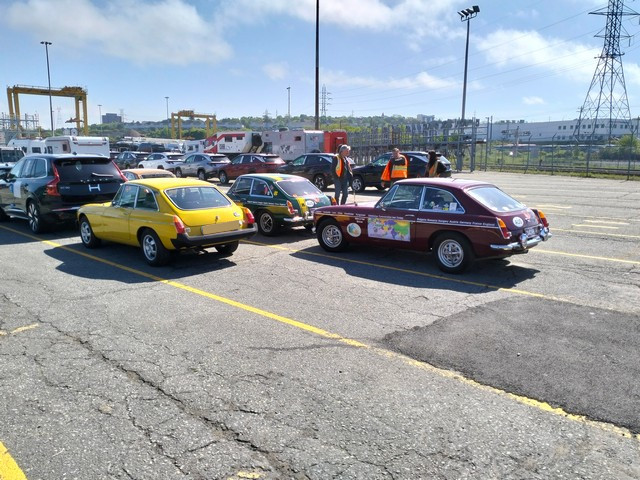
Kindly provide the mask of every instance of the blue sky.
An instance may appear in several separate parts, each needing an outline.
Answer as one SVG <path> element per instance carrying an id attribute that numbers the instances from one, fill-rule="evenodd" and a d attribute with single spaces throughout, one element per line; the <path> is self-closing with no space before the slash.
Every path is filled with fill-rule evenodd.
<path id="1" fill-rule="evenodd" d="M 0 77 L 5 85 L 47 86 L 46 57 L 42 40 L 53 42 L 49 49 L 52 87 L 81 86 L 88 90 L 89 123 L 98 123 L 99 112 L 123 113 L 127 121 L 156 121 L 166 118 L 166 95 L 170 111 L 189 109 L 206 114 L 216 114 L 218 118 L 286 114 L 288 106 L 287 87 L 291 87 L 291 115 L 314 114 L 315 50 L 315 0 L 0 0 L 0 33 L 1 37 Z M 431 115 L 443 119 L 460 117 L 466 28 L 456 11 L 478 4 L 481 12 L 471 22 L 466 117 L 535 121 L 575 119 L 588 91 L 604 41 L 593 36 L 604 28 L 606 17 L 587 13 L 607 6 L 607 1 L 577 0 L 479 0 L 472 2 L 452 0 L 320 0 L 320 82 L 330 94 L 327 115 Z M 632 117 L 640 115 L 640 37 L 621 41 L 625 78 Z M 21 96 L 21 113 L 38 114 L 42 125 L 49 127 L 48 97 Z M 73 100 L 53 97 L 54 120 L 74 117 Z M 623 26 L 632 37 L 640 30 L 637 19 L 625 19 Z M 0 96 L 0 112 L 9 113 L 5 93 Z M 640 11 L 640 2 L 626 0 L 626 7 Z"/>

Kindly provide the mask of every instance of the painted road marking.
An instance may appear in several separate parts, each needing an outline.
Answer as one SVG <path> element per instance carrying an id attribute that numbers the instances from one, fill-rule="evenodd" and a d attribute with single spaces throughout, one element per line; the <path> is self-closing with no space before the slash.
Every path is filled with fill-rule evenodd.
<path id="1" fill-rule="evenodd" d="M 625 238 L 640 239 L 640 236 L 636 235 L 630 235 L 610 233 L 601 232 L 585 231 L 580 230 L 568 229 L 553 228 L 552 231 L 553 232 L 561 231 L 559 232 L 577 233 L 581 233 L 602 236 L 608 236 L 612 237 Z"/>
<path id="2" fill-rule="evenodd" d="M 7 449 L 1 441 L 0 443 L 0 480 L 27 480 L 27 478 L 14 460 L 9 453 Z"/>
<path id="3" fill-rule="evenodd" d="M 543 253 L 557 255 L 567 256 L 571 257 L 584 258 L 607 261 L 611 262 L 626 263 L 634 265 L 640 265 L 640 261 L 620 259 L 616 258 L 596 256 L 581 254 L 575 254 L 564 252 L 542 249 L 538 248 L 535 248 L 528 251 L 530 252 Z"/>
<path id="4" fill-rule="evenodd" d="M 452 379 L 475 388 L 509 398 L 542 411 L 563 417 L 573 421 L 589 425 L 640 442 L 640 434 L 633 434 L 627 429 L 608 423 L 593 420 L 581 415 L 570 414 L 562 409 L 553 407 L 547 403 L 523 396 L 515 394 L 487 385 L 482 384 L 459 373 L 437 367 L 425 362 L 419 361 L 393 351 L 370 345 L 329 331 L 321 328 L 264 310 L 178 282 L 170 280 L 77 250 L 50 240 L 45 240 L 1 225 L 0 228 L 54 247 L 143 277 L 148 278 L 172 287 L 214 300 L 227 305 L 253 313 L 299 329 L 321 337 L 357 348 L 372 352 L 381 357 L 402 362 L 403 364 L 436 374 L 445 378 Z M 547 298 L 554 298 L 549 296 L 500 287 L 488 287 L 499 290 L 522 293 Z M 440 275 L 423 274 L 432 277 L 447 280 L 454 280 Z M 485 286 L 481 283 L 456 280 L 461 283 Z M 271 246 L 257 242 L 244 241 L 251 244 Z M 7 477 L 11 480 L 21 480 L 23 477 Z M 355 261 L 358 263 L 376 266 L 368 262 Z M 401 271 L 406 270 L 393 267 L 383 267 Z M 338 257 L 333 257 L 342 260 L 346 259 Z M 283 247 L 282 250 L 291 250 Z"/>
<path id="5" fill-rule="evenodd" d="M 563 209 L 569 209 L 573 208 L 572 206 L 568 206 L 564 205 L 563 206 L 559 205 L 541 204 L 538 204 L 536 208 L 540 208 L 538 207 L 544 208 Z"/>
<path id="6" fill-rule="evenodd" d="M 597 228 L 618 230 L 619 228 L 620 227 L 612 226 L 595 225 L 587 224 L 572 224 L 572 226 L 577 227 Z"/>
<path id="7" fill-rule="evenodd" d="M 620 225 L 624 225 L 626 226 L 631 225 L 627 222 L 608 221 L 598 220 L 585 220 L 585 222 L 590 223 L 600 223 L 605 224 Z"/>
<path id="8" fill-rule="evenodd" d="M 29 325 L 16 328 L 8 332 L 1 330 L 0 331 L 0 336 L 5 336 L 18 333 L 36 328 L 40 325 L 38 324 L 33 324 Z M 0 480 L 4 480 L 1 476 Z"/>

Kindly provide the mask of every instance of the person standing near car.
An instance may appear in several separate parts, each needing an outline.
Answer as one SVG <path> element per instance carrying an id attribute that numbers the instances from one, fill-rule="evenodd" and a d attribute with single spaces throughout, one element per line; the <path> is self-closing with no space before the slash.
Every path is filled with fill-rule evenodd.
<path id="1" fill-rule="evenodd" d="M 428 151 L 428 161 L 426 169 L 424 176 L 430 178 L 437 176 L 437 153 L 433 150 Z"/>
<path id="2" fill-rule="evenodd" d="M 348 190 L 353 177 L 349 155 L 351 148 L 345 144 L 339 146 L 337 155 L 332 162 L 332 173 L 335 190 L 335 199 L 338 204 L 345 204 L 348 196 Z"/>
<path id="3" fill-rule="evenodd" d="M 398 148 L 394 148 L 392 151 L 392 155 L 381 175 L 381 182 L 384 183 L 389 182 L 389 186 L 392 187 L 395 181 L 408 178 L 408 160 L 405 156 L 401 154 Z"/>

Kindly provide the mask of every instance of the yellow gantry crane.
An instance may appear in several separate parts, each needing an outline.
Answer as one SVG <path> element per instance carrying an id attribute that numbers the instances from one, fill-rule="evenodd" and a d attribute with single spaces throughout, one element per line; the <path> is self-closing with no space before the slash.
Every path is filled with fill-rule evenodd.
<path id="1" fill-rule="evenodd" d="M 68 121 L 76 123 L 77 130 L 81 132 L 81 122 L 83 125 L 82 130 L 85 136 L 88 135 L 87 93 L 86 90 L 80 87 L 67 86 L 60 88 L 53 88 L 30 86 L 16 85 L 13 87 L 7 87 L 7 93 L 9 109 L 10 129 L 15 124 L 16 130 L 21 131 L 20 118 L 19 94 L 43 95 L 47 96 L 66 97 L 74 98 L 76 116 Z M 81 106 L 83 117 L 81 120 L 80 115 Z"/>
<path id="2" fill-rule="evenodd" d="M 177 118 L 178 132 L 178 139 L 182 139 L 182 118 L 185 117 L 193 120 L 195 118 L 201 118 L 205 119 L 205 124 L 206 136 L 209 137 L 213 133 L 217 133 L 217 122 L 216 115 L 204 114 L 198 114 L 191 110 L 182 110 L 171 114 L 171 135 L 173 139 L 176 139 L 175 126 Z"/>

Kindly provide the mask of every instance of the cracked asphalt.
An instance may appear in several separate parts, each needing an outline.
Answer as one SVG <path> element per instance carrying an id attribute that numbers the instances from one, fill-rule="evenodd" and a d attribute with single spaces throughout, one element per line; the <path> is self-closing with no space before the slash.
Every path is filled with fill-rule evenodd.
<path id="1" fill-rule="evenodd" d="M 477 172 L 473 177 L 493 181 L 529 206 L 540 206 L 550 220 L 554 238 L 526 255 L 479 263 L 464 276 L 442 276 L 427 254 L 355 247 L 340 255 L 325 255 L 311 235 L 300 229 L 272 238 L 257 236 L 226 258 L 214 253 L 181 255 L 173 265 L 155 269 L 147 267 L 137 249 L 111 244 L 90 252 L 83 248 L 75 230 L 66 227 L 33 239 L 23 221 L 0 223 L 0 440 L 28 479 L 523 479 L 640 479 L 640 392 L 638 388 L 638 344 L 640 340 L 640 227 L 638 182 Z M 373 189 L 357 199 L 378 196 Z"/>

